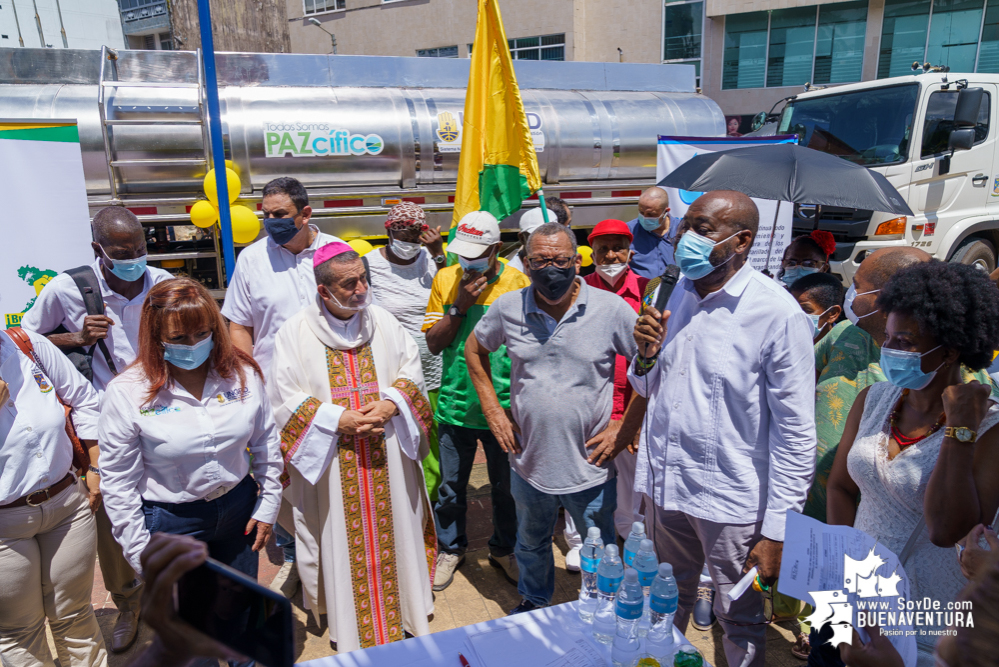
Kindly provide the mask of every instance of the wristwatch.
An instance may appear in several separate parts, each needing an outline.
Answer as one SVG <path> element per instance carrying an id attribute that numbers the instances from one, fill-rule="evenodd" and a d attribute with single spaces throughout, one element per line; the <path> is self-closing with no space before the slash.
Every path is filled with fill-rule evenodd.
<path id="1" fill-rule="evenodd" d="M 437 264 L 442 264 L 444 263 L 446 259 L 446 255 L 445 254 L 441 254 L 441 255 L 434 256 L 433 259 Z"/>
<path id="2" fill-rule="evenodd" d="M 944 431 L 945 437 L 950 437 L 962 443 L 970 444 L 976 442 L 977 438 L 977 432 L 966 427 L 946 427 Z"/>
<path id="3" fill-rule="evenodd" d="M 461 313 L 456 307 L 452 305 L 449 310 L 448 314 L 454 317 L 464 318 L 466 315 L 465 313 Z"/>
<path id="4" fill-rule="evenodd" d="M 89 471 L 94 473 L 98 475 L 100 477 L 101 473 L 100 469 L 92 465 L 89 465 Z"/>

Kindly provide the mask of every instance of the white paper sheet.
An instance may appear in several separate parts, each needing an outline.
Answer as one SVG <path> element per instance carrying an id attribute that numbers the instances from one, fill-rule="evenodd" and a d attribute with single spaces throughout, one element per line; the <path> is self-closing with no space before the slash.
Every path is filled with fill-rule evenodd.
<path id="1" fill-rule="evenodd" d="M 909 600 L 910 584 L 897 556 L 864 532 L 848 526 L 831 526 L 794 512 L 788 511 L 778 589 L 782 594 L 811 603 L 816 610 L 811 619 L 815 629 L 827 622 L 834 623 L 833 643 L 852 640 L 852 632 L 846 622 L 851 624 L 865 642 L 868 638 L 866 632 L 858 626 L 857 613 L 861 608 L 899 612 L 899 597 Z M 917 651 L 915 634 L 911 625 L 896 617 L 896 625 L 885 623 L 881 628 L 901 655 L 906 667 L 915 667 Z"/>
<path id="2" fill-rule="evenodd" d="M 470 635 L 465 644 L 473 655 L 465 655 L 473 667 L 508 667 L 513 664 L 519 667 L 605 667 L 606 661 L 593 641 L 576 631 L 562 627 L 530 622 L 526 624 L 492 630 Z"/>

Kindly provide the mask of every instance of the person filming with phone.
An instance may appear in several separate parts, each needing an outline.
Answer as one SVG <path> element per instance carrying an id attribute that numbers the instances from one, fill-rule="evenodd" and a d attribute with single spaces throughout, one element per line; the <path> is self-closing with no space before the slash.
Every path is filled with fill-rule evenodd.
<path id="1" fill-rule="evenodd" d="M 815 466 L 813 325 L 790 294 L 778 283 L 754 270 L 747 262 L 759 221 L 757 206 L 744 194 L 731 191 L 714 191 L 701 196 L 689 208 L 678 231 L 676 260 L 683 277 L 676 285 L 662 314 L 648 307 L 635 326 L 639 354 L 629 371 L 634 392 L 648 398 L 647 422 L 637 455 L 636 488 L 645 492 L 645 516 L 660 559 L 671 563 L 680 593 L 675 625 L 685 632 L 705 560 L 716 590 L 714 610 L 725 634 L 724 647 L 728 664 L 761 667 L 765 664 L 766 643 L 760 594 L 751 590 L 734 602 L 727 592 L 755 565 L 763 582 L 772 585 L 780 569 L 786 510 L 802 510 Z"/>
<path id="2" fill-rule="evenodd" d="M 216 303 L 202 284 L 182 277 L 161 283 L 151 289 L 143 308 L 137 361 L 108 385 L 99 422 L 103 494 L 115 536 L 138 572 L 140 555 L 154 531 L 189 535 L 207 543 L 211 557 L 256 579 L 260 552 L 271 534 L 281 500 L 282 461 L 278 434 L 259 368 L 252 358 L 233 344 Z"/>

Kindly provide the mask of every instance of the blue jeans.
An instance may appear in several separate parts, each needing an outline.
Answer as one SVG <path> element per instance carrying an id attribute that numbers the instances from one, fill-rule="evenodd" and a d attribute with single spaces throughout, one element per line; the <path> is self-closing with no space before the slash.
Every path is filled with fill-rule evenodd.
<path id="1" fill-rule="evenodd" d="M 558 509 L 560 505 L 570 514 L 580 534 L 585 535 L 590 527 L 599 527 L 604 544 L 616 544 L 613 515 L 617 504 L 617 478 L 611 478 L 602 484 L 582 491 L 566 494 L 547 494 L 536 489 L 515 472 L 511 472 L 511 491 L 516 502 L 518 526 L 517 540 L 515 552 L 520 574 L 518 590 L 523 598 L 541 606 L 549 604 L 554 593 L 555 583 L 555 567 L 552 549 L 552 537 L 558 517 Z"/>
<path id="2" fill-rule="evenodd" d="M 493 534 L 489 541 L 490 553 L 496 557 L 507 556 L 513 552 L 517 537 L 517 509 L 510 491 L 510 479 L 511 471 L 507 455 L 500 447 L 495 437 L 489 430 L 467 428 L 442 422 L 438 426 L 441 483 L 434 509 L 437 537 L 441 551 L 463 555 L 468 545 L 466 531 L 467 487 L 477 447 L 477 440 L 481 440 L 487 461 L 487 470 L 491 487 Z"/>
<path id="3" fill-rule="evenodd" d="M 283 550 L 284 562 L 289 563 L 294 563 L 296 559 L 296 547 L 295 537 L 287 532 L 276 522 L 273 527 L 274 531 L 276 545 Z"/>
<path id="4" fill-rule="evenodd" d="M 207 544 L 210 557 L 234 568 L 256 580 L 260 556 L 251 550 L 255 537 L 255 532 L 248 535 L 244 533 L 255 506 L 258 490 L 256 482 L 248 475 L 233 489 L 223 496 L 212 501 L 201 500 L 184 503 L 165 503 L 142 500 L 146 528 L 150 533 L 161 532 L 191 536 Z"/>

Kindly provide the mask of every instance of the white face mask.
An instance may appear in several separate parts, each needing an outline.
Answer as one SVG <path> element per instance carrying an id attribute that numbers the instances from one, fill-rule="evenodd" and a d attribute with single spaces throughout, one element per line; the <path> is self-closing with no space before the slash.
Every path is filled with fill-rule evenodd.
<path id="1" fill-rule="evenodd" d="M 857 316 L 853 310 L 852 305 L 856 297 L 876 293 L 882 291 L 879 289 L 858 294 L 854 285 L 850 285 L 844 299 L 844 312 L 848 319 L 852 324 L 856 325 L 859 320 L 875 314 L 879 310 L 875 310 L 862 316 Z"/>
<path id="2" fill-rule="evenodd" d="M 595 268 L 596 271 L 607 284 L 611 286 L 615 285 L 619 277 L 627 270 L 629 265 L 626 263 L 616 263 L 618 264 L 597 265 Z"/>
<path id="3" fill-rule="evenodd" d="M 357 305 L 342 305 L 331 291 L 329 292 L 330 300 L 339 308 L 346 311 L 358 312 L 367 308 L 372 303 L 372 290 L 369 288 L 365 294 L 363 302 Z"/>
<path id="4" fill-rule="evenodd" d="M 400 259 L 407 260 L 414 258 L 419 253 L 422 248 L 422 244 L 418 243 L 411 243 L 392 238 L 389 243 L 392 253 Z"/>

